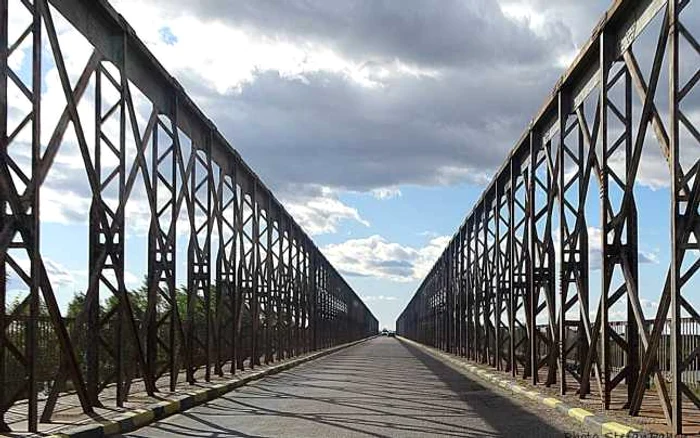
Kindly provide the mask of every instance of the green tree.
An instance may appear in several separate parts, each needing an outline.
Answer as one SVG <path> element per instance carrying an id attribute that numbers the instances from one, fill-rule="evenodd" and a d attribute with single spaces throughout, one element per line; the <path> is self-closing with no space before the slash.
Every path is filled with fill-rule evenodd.
<path id="1" fill-rule="evenodd" d="M 76 292 L 71 300 L 68 304 L 66 314 L 66 318 L 77 318 L 77 317 L 85 306 L 86 296 L 84 292 Z"/>

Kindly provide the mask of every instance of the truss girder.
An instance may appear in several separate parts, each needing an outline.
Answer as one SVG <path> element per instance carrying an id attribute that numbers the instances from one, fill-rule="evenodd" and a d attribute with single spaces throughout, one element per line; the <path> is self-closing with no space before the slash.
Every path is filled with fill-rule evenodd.
<path id="1" fill-rule="evenodd" d="M 673 433 L 683 432 L 683 412 L 691 407 L 700 408 L 700 400 L 685 379 L 700 354 L 700 348 L 688 348 L 687 324 L 700 324 L 700 316 L 689 293 L 700 269 L 700 178 L 696 178 L 700 164 L 700 137 L 692 99 L 700 78 L 697 60 L 700 48 L 689 18 L 699 10 L 692 0 L 616 1 L 505 161 L 396 322 L 399 334 L 440 347 L 538 384 L 557 385 L 562 394 L 574 389 L 580 397 L 599 397 L 602 409 L 611 409 L 613 391 L 632 415 L 639 415 L 645 393 L 652 392 Z M 664 288 L 658 292 L 658 307 L 654 320 L 645 318 L 639 291 L 639 262 L 638 207 L 635 198 L 643 149 L 657 148 L 668 164 L 671 205 L 671 259 Z M 442 314 L 456 315 L 458 350 L 450 349 L 439 329 Z M 457 284 L 457 303 L 435 299 L 435 284 Z M 636 45 L 645 31 L 657 45 L 644 47 L 648 67 L 639 67 Z M 590 283 L 593 248 L 600 248 L 600 287 Z M 600 222 L 592 223 L 586 207 L 597 202 Z M 667 342 L 670 362 L 660 365 L 658 349 Z M 460 260 L 447 271 L 441 267 L 454 256 Z M 624 309 L 624 320 L 613 316 L 615 309 Z M 592 290 L 601 291 L 595 302 L 590 302 Z"/>

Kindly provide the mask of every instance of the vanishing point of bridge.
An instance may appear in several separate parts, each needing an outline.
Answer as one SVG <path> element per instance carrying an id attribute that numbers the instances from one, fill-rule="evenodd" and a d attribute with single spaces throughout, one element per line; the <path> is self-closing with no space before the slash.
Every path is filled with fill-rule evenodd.
<path id="1" fill-rule="evenodd" d="M 375 317 L 233 148 L 105 0 L 0 0 L 0 409 L 0 431 L 36 431 L 60 417 L 60 409 L 70 397 L 82 414 L 99 415 L 109 406 L 127 410 L 136 398 L 180 391 L 369 337 L 379 332 Z M 545 102 L 397 321 L 399 335 L 510 374 L 514 379 L 597 403 L 602 412 L 625 412 L 634 417 L 657 415 L 674 432 L 699 431 L 700 316 L 695 307 L 699 270 L 700 139 L 696 85 L 700 78 L 700 45 L 695 36 L 700 13 L 697 0 L 616 0 Z M 313 419 L 320 435 L 340 426 L 348 433 L 385 428 L 411 433 L 458 434 L 507 434 L 527 425 L 552 436 L 566 429 L 530 407 L 512 405 L 481 386 L 437 364 L 409 344 L 381 338 L 371 340 L 227 396 L 216 409 L 233 414 L 249 393 L 272 393 L 307 404 L 356 392 L 363 405 L 388 403 L 394 389 L 398 403 L 443 391 L 430 410 L 410 402 L 360 413 L 303 414 L 291 419 L 293 405 L 275 411 L 285 420 L 278 429 L 261 414 L 270 405 L 255 406 L 240 423 L 196 425 L 217 432 L 268 427 L 271 434 Z M 74 316 L 63 315 L 41 246 L 42 191 L 62 149 L 74 150 L 90 190 L 88 234 L 88 288 Z M 634 195 L 644 149 L 658 148 L 670 172 L 671 261 L 654 320 L 646 319 L 639 296 L 639 214 Z M 125 264 L 130 205 L 138 200 L 145 206 L 147 221 L 147 277 L 142 292 L 127 290 Z M 91 49 L 79 71 L 66 61 L 67 45 L 58 30 L 69 26 Z M 62 106 L 57 114 L 46 114 L 43 71 L 54 68 L 60 85 Z M 599 284 L 591 282 L 590 247 L 602 252 Z M 169 433 L 177 434 L 193 426 L 175 416 Z M 492 417 L 484 406 L 503 411 L 511 424 Z M 596 197 L 599 221 L 590 224 L 592 196 Z M 379 393 L 366 390 L 383 381 L 395 383 Z M 625 308 L 623 320 L 610 316 L 615 305 Z M 418 408 L 429 414 L 420 418 L 404 413 Z M 589 225 L 600 225 L 600 236 L 589 235 Z M 448 422 L 434 420 L 447 412 L 454 417 Z M 368 422 L 370 413 L 384 426 Z"/>

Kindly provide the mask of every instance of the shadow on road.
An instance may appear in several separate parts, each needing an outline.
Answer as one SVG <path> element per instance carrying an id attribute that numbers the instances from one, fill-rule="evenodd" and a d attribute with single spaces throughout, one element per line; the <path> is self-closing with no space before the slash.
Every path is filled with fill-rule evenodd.
<path id="1" fill-rule="evenodd" d="M 546 423 L 538 416 L 524 409 L 519 405 L 514 403 L 508 398 L 497 393 L 462 374 L 426 353 L 410 345 L 403 343 L 401 344 L 416 358 L 420 361 L 456 394 L 473 408 L 475 413 L 504 436 L 510 436 L 514 432 L 521 433 L 525 436 L 544 436 L 561 437 L 565 434 Z M 476 398 L 472 391 L 464 393 L 464 388 L 470 386 L 480 388 L 481 393 Z M 518 430 L 521 422 L 529 425 L 529 429 Z M 513 425 L 513 418 L 520 418 Z"/>
<path id="2" fill-rule="evenodd" d="M 563 433 L 507 398 L 493 392 L 419 350 L 393 339 L 380 338 L 359 346 L 263 380 L 182 414 L 157 423 L 128 435 L 132 437 L 177 436 L 202 437 L 325 436 L 366 436 L 381 437 L 437 435 L 479 437 L 514 436 L 563 437 Z"/>

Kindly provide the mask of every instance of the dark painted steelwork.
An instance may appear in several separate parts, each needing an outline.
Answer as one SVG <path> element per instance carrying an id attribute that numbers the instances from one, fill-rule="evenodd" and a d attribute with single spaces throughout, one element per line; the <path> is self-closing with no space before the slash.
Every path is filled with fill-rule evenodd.
<path id="1" fill-rule="evenodd" d="M 27 430 L 36 432 L 38 421 L 50 421 L 58 397 L 70 380 L 85 413 L 102 404 L 101 394 L 107 385 L 116 384 L 117 405 L 124 405 L 134 378 L 142 378 L 149 395 L 156 392 L 155 382 L 167 373 L 170 389 L 174 390 L 181 370 L 190 384 L 195 382 L 195 373 L 203 370 L 204 379 L 272 362 L 376 334 L 378 321 L 278 201 L 132 31 L 128 24 L 104 0 L 0 0 L 0 315 L 0 431 L 6 431 L 5 413 L 20 400 L 28 400 Z M 39 191 L 68 131 L 73 130 L 92 195 L 89 216 L 89 282 L 84 307 L 70 329 L 61 313 L 39 249 L 40 212 Z M 138 320 L 125 284 L 126 205 L 139 178 L 143 181 L 149 209 L 147 300 L 142 318 Z M 72 86 L 53 19 L 62 14 L 95 48 L 78 80 Z M 66 105 L 55 127 L 42 124 L 42 48 L 52 53 Z M 60 364 L 51 376 L 38 376 L 38 324 L 41 307 L 46 309 L 60 353 Z M 178 308 L 176 244 L 177 232 L 188 234 L 185 308 Z M 18 126 L 8 127 L 8 85 L 21 91 L 31 109 Z M 33 18 L 17 42 L 8 40 L 8 7 L 21 8 Z M 23 282 L 29 294 L 11 315 L 6 312 L 8 272 Z M 7 61 L 23 42 L 32 43 L 29 78 L 13 69 Z M 87 124 L 77 106 L 93 89 L 94 139 L 87 139 Z M 150 102 L 150 114 L 144 126 L 137 114 L 135 89 Z M 38 383 L 52 381 L 43 413 L 39 415 Z M 20 370 L 20 385 L 10 386 L 6 379 L 9 365 Z M 22 151 L 18 132 L 29 128 L 29 148 Z M 48 144 L 41 144 L 41 130 L 52 133 Z M 10 323 L 24 317 L 21 333 Z M 18 257 L 29 259 L 29 266 L 21 266 Z M 21 161 L 29 150 L 29 164 Z M 111 308 L 101 308 L 106 299 Z"/>
<path id="2" fill-rule="evenodd" d="M 508 371 L 535 384 L 558 385 L 562 394 L 575 387 L 580 397 L 598 393 L 603 409 L 610 409 L 612 392 L 624 382 L 625 408 L 637 416 L 645 392 L 654 391 L 669 426 L 675 434 L 682 432 L 684 400 L 700 408 L 697 392 L 690 389 L 684 374 L 700 355 L 700 348 L 689 346 L 680 320 L 685 316 L 700 324 L 700 315 L 688 299 L 688 291 L 698 272 L 700 181 L 698 177 L 700 134 L 690 115 L 690 96 L 700 78 L 697 62 L 700 46 L 686 23 L 692 12 L 691 0 L 619 0 L 615 2 L 509 156 L 398 319 L 397 330 L 402 335 Z M 671 263 L 654 322 L 645 320 L 639 295 L 637 207 L 634 194 L 643 148 L 657 145 L 668 163 L 671 176 Z M 600 302 L 589 303 L 590 237 L 585 208 L 592 188 L 599 192 L 601 265 Z M 640 69 L 633 46 L 654 19 L 660 26 L 649 69 Z M 670 342 L 670 366 L 659 363 L 660 342 Z M 627 309 L 624 325 L 610 319 L 613 305 Z M 443 330 L 445 318 L 456 317 L 457 332 Z M 656 91 L 667 80 L 668 97 Z M 447 282 L 457 288 L 440 287 Z"/>

